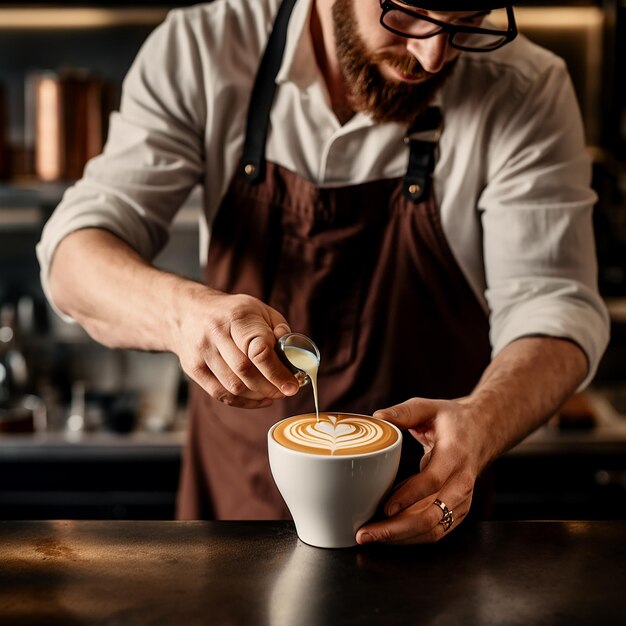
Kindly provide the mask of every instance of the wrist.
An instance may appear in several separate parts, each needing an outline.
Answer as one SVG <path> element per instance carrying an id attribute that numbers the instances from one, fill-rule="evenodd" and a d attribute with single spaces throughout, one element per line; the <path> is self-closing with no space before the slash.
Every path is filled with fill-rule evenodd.
<path id="1" fill-rule="evenodd" d="M 197 294 L 205 288 L 200 284 L 175 275 L 168 274 L 164 277 L 165 283 L 162 293 L 164 297 L 166 330 L 164 337 L 166 344 L 166 350 L 179 355 L 186 315 L 193 314 L 192 307 L 197 298 Z"/>
<path id="2" fill-rule="evenodd" d="M 167 328 L 166 338 L 167 350 L 176 354 L 180 354 L 181 344 L 184 340 L 185 330 L 189 317 L 196 319 L 205 314 L 207 305 L 213 297 L 223 295 L 223 293 L 200 283 L 174 275 L 168 275 L 169 282 L 164 291 L 166 308 L 165 316 Z"/>
<path id="3" fill-rule="evenodd" d="M 501 426 L 503 415 L 497 395 L 482 390 L 460 399 L 459 403 L 465 410 L 466 422 L 471 425 L 472 430 L 475 435 L 472 440 L 472 447 L 476 471 L 478 475 L 507 449 L 502 440 Z"/>

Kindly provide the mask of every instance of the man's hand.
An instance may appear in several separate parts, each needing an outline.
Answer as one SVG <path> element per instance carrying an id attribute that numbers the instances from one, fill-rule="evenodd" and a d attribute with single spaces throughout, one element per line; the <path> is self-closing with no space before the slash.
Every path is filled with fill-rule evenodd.
<path id="1" fill-rule="evenodd" d="M 446 531 L 441 522 L 443 510 L 433 503 L 436 499 L 444 503 L 454 514 L 453 530 L 469 512 L 476 478 L 489 463 L 521 441 L 550 418 L 586 377 L 588 365 L 585 354 L 575 343 L 564 339 L 548 337 L 523 337 L 509 344 L 492 360 L 475 388 L 469 396 L 455 400 L 431 400 L 415 398 L 373 414 L 411 432 L 424 447 L 425 454 L 420 465 L 420 474 L 409 478 L 396 489 L 384 507 L 389 520 L 364 525 L 357 533 L 357 542 L 378 541 L 388 543 L 420 543 L 438 541 Z"/>
<path id="2" fill-rule="evenodd" d="M 298 387 L 296 379 L 281 362 L 274 350 L 276 339 L 290 331 L 289 326 L 282 315 L 256 298 L 246 295 L 229 295 L 200 285 L 186 286 L 179 293 L 180 301 L 176 308 L 178 312 L 173 325 L 173 351 L 178 355 L 184 371 L 214 398 L 229 405 L 247 408 L 259 408 L 271 405 L 273 400 L 296 394 Z"/>
<path id="3" fill-rule="evenodd" d="M 472 417 L 472 409 L 460 401 L 433 400 L 413 398 L 401 404 L 376 412 L 374 416 L 388 421 L 402 429 L 407 429 L 423 446 L 425 452 L 420 464 L 420 473 L 406 480 L 398 486 L 385 505 L 384 511 L 389 516 L 388 520 L 367 524 L 357 532 L 357 541 L 362 544 L 373 541 L 398 544 L 429 543 L 439 540 L 446 531 L 440 522 L 444 512 L 434 503 L 437 498 L 453 511 L 454 519 L 453 527 L 457 527 L 469 511 L 476 479 L 481 469 L 478 456 L 480 449 L 480 434 Z"/>
<path id="4" fill-rule="evenodd" d="M 58 247 L 51 270 L 50 283 L 56 305 L 82 325 L 95 340 L 109 347 L 174 352 L 178 357 L 185 372 L 214 398 L 234 406 L 250 408 L 269 406 L 274 399 L 298 393 L 297 381 L 279 359 L 274 350 L 276 339 L 289 331 L 289 325 L 277 311 L 248 295 L 228 295 L 177 275 L 153 267 L 125 242 L 109 232 L 95 228 L 79 230 L 67 236 Z"/>

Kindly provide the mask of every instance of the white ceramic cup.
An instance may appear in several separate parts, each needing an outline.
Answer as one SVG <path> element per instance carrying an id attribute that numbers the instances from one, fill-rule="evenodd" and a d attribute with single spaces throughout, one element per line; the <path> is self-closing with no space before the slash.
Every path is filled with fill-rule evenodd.
<path id="1" fill-rule="evenodd" d="M 337 548 L 354 546 L 356 531 L 373 516 L 378 506 L 391 487 L 398 471 L 401 453 L 402 433 L 393 425 L 389 424 L 398 434 L 396 441 L 385 448 L 377 451 L 361 454 L 334 456 L 314 454 L 288 448 L 273 439 L 273 433 L 279 422 L 268 431 L 268 448 L 270 467 L 274 480 L 292 515 L 298 536 L 304 542 L 313 546 L 325 548 Z"/>

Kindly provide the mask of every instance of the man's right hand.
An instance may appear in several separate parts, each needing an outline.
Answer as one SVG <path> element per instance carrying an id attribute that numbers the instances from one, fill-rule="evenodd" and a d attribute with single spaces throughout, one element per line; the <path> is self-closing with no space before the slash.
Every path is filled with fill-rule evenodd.
<path id="1" fill-rule="evenodd" d="M 231 406 L 247 408 L 259 408 L 271 405 L 273 400 L 297 394 L 299 388 L 296 379 L 282 363 L 274 350 L 276 340 L 291 330 L 282 314 L 250 295 L 232 295 L 223 293 L 198 284 L 191 285 L 187 283 L 178 293 L 172 336 L 172 351 L 176 353 L 186 374 L 214 398 Z"/>
<path id="2" fill-rule="evenodd" d="M 248 295 L 229 295 L 154 267 L 121 239 L 105 230 L 94 228 L 75 231 L 66 237 L 57 248 L 50 272 L 50 286 L 56 306 L 75 320 L 97 341 L 109 347 L 173 352 L 177 355 L 185 372 L 214 398 L 233 406 L 252 408 L 268 407 L 273 400 L 298 393 L 297 380 L 281 362 L 274 350 L 277 338 L 290 331 L 288 323 L 277 311 Z"/>

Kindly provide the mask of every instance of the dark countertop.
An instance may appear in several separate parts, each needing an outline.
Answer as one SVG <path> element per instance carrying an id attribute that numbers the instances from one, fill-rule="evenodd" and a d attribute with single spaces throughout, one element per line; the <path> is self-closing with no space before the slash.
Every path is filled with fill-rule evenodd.
<path id="1" fill-rule="evenodd" d="M 20 626 L 40 624 L 135 626 L 143 625 L 318 626 L 362 624 L 424 624 L 476 626 L 491 624 L 524 625 L 626 623 L 626 522 L 483 522 L 463 526 L 436 545 L 404 547 L 378 546 L 329 551 L 310 547 L 298 541 L 291 522 L 100 522 L 50 521 L 46 522 L 0 522 L 0 625 Z"/>

